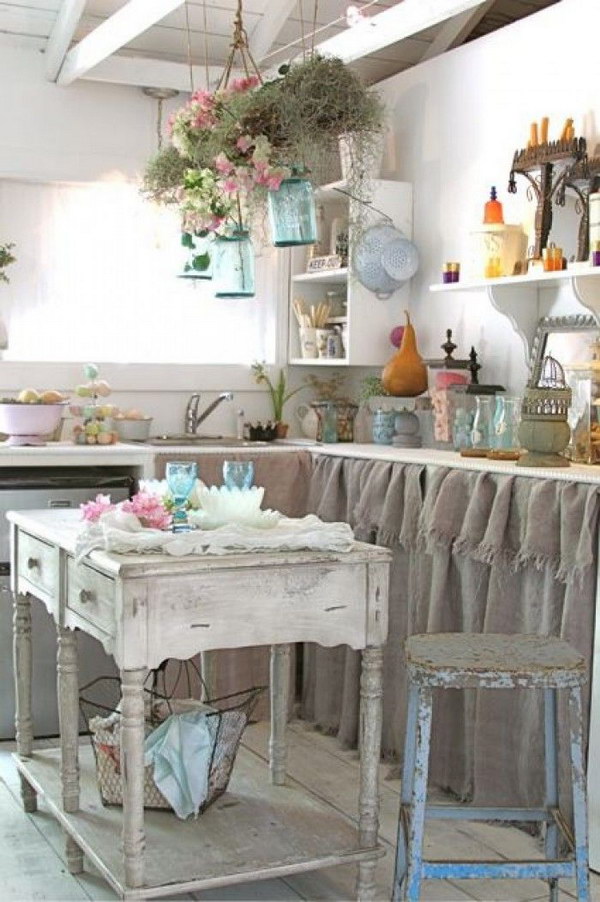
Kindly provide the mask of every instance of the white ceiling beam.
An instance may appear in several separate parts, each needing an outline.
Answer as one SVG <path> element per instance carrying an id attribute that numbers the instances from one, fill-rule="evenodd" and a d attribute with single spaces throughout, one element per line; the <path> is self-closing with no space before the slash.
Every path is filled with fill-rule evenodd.
<path id="1" fill-rule="evenodd" d="M 249 39 L 250 52 L 258 64 L 267 54 L 283 27 L 296 4 L 296 0 L 280 0 L 274 9 L 272 3 L 267 2 L 262 14 Z"/>
<path id="2" fill-rule="evenodd" d="M 397 5 L 391 7 L 376 15 L 366 18 L 361 24 L 345 30 L 316 46 L 315 50 L 324 55 L 339 57 L 348 63 L 368 55 L 400 41 L 428 28 L 435 26 L 449 18 L 479 6 L 488 0 L 405 0 Z"/>
<path id="3" fill-rule="evenodd" d="M 130 0 L 125 5 L 90 33 L 68 52 L 57 80 L 60 85 L 68 85 L 152 26 L 183 4 L 184 0 Z"/>
<path id="4" fill-rule="evenodd" d="M 190 70 L 187 64 L 151 58 L 115 54 L 109 58 L 104 60 L 84 75 L 82 80 L 127 85 L 139 87 L 170 88 L 183 92 L 190 92 Z M 217 82 L 223 71 L 223 66 L 209 66 L 208 73 L 210 85 L 206 86 L 206 70 L 204 65 L 194 65 L 192 69 L 194 88 L 209 88 Z"/>
<path id="5" fill-rule="evenodd" d="M 496 2 L 496 0 L 487 0 L 478 7 L 466 11 L 446 21 L 421 58 L 420 62 L 433 58 L 461 44 Z"/>
<path id="6" fill-rule="evenodd" d="M 46 75 L 49 81 L 55 81 L 59 73 L 85 6 L 87 0 L 63 0 L 57 14 L 56 20 L 48 40 L 45 52 Z"/>

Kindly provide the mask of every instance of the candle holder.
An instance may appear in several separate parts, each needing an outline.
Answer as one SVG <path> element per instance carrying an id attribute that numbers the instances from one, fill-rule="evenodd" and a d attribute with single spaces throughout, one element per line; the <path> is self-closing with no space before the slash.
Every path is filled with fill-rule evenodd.
<path id="1" fill-rule="evenodd" d="M 535 217 L 535 242 L 532 256 L 536 259 L 542 258 L 542 249 L 546 248 L 552 224 L 552 200 L 564 184 L 571 165 L 587 158 L 587 146 L 584 138 L 575 138 L 571 140 L 561 140 L 540 144 L 515 152 L 509 178 L 508 191 L 513 194 L 517 192 L 516 174 L 521 174 L 528 180 L 530 188 L 537 202 Z"/>
<path id="2" fill-rule="evenodd" d="M 527 452 L 517 461 L 517 466 L 569 467 L 569 461 L 560 452 L 565 450 L 570 440 L 570 430 L 567 419 L 571 398 L 571 391 L 566 385 L 564 372 L 560 363 L 551 356 L 546 356 L 540 367 L 532 375 L 531 381 L 524 394 L 521 411 L 521 422 L 518 435 L 520 442 Z"/>
<path id="3" fill-rule="evenodd" d="M 584 261 L 589 260 L 590 254 L 590 214 L 589 195 L 600 188 L 600 157 L 591 158 L 587 157 L 574 163 L 567 172 L 563 185 L 557 193 L 557 203 L 564 205 L 565 188 L 571 189 L 577 196 L 575 211 L 580 214 L 580 220 L 578 232 L 577 261 Z"/>

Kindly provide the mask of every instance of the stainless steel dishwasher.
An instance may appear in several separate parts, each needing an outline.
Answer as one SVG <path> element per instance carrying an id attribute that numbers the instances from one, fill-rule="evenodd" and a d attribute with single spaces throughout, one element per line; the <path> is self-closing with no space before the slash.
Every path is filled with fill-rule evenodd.
<path id="1" fill-rule="evenodd" d="M 109 494 L 114 502 L 124 499 L 133 494 L 135 478 L 122 470 L 96 467 L 78 468 L 0 469 L 0 684 L 2 691 L 0 698 L 0 739 L 14 739 L 14 704 L 12 630 L 12 596 L 9 585 L 10 571 L 9 527 L 4 513 L 9 510 L 23 510 L 76 507 L 100 493 Z M 56 630 L 53 620 L 39 601 L 32 599 L 33 643 L 33 710 L 34 732 L 37 737 L 58 735 L 58 720 L 56 690 Z M 87 634 L 78 632 L 80 671 L 80 685 L 97 676 L 116 674 L 115 665 L 97 640 Z"/>

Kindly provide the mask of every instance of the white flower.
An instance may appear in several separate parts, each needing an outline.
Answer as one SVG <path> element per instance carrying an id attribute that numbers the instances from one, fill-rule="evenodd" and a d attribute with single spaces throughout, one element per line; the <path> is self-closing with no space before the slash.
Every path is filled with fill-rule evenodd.
<path id="1" fill-rule="evenodd" d="M 153 479 L 146 480 L 140 480 L 139 485 L 139 491 L 158 496 L 162 500 L 172 500 L 172 496 L 167 483 L 166 479 L 161 480 Z"/>

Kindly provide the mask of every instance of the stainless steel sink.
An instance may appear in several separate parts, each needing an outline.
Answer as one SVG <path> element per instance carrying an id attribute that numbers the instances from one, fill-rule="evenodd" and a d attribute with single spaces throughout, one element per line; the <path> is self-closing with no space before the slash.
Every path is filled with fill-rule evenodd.
<path id="1" fill-rule="evenodd" d="M 174 446 L 178 445 L 201 446 L 249 447 L 269 444 L 263 441 L 251 441 L 230 436 L 212 435 L 198 435 L 186 433 L 180 434 L 164 434 L 152 437 L 147 440 L 149 444 L 157 446 Z"/>

